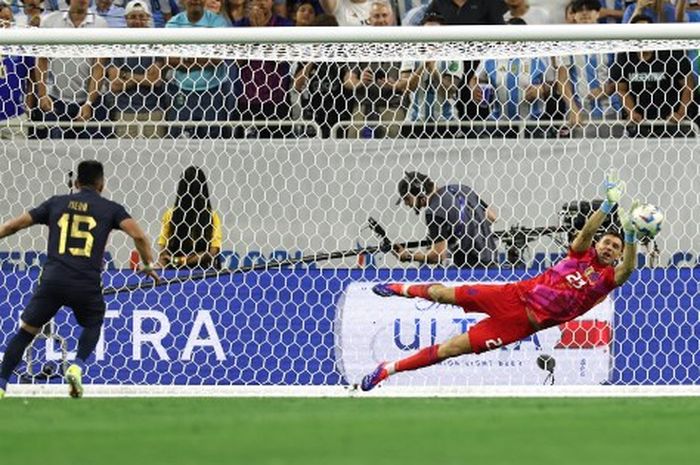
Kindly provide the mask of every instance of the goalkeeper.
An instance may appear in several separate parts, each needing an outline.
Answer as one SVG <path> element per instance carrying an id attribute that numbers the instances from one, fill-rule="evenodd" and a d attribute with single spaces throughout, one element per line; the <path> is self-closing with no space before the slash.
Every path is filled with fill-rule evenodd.
<path id="1" fill-rule="evenodd" d="M 606 199 L 599 209 L 587 221 L 572 243 L 566 258 L 532 279 L 501 285 L 467 285 L 448 287 L 438 284 L 422 284 L 412 285 L 400 283 L 377 284 L 372 291 L 381 296 L 420 297 L 431 301 L 462 306 L 465 312 L 483 312 L 490 316 L 470 328 L 468 332 L 456 336 L 444 343 L 425 348 L 406 358 L 392 363 L 382 362 L 374 371 L 363 378 L 361 388 L 365 391 L 371 390 L 383 380 L 397 372 L 414 370 L 435 364 L 445 359 L 471 353 L 477 354 L 504 346 L 522 339 L 540 330 L 572 320 L 585 313 L 602 300 L 614 289 L 626 282 L 636 267 L 636 243 L 637 233 L 628 214 L 618 208 L 624 234 L 624 241 L 616 232 L 606 231 L 593 247 L 592 242 L 601 225 L 619 201 L 623 190 L 623 184 L 613 175 L 609 175 L 604 183 Z"/>

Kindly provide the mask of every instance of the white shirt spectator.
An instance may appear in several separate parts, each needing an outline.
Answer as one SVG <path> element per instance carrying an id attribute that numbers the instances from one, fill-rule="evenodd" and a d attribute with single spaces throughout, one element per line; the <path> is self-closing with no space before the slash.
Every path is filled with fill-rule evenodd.
<path id="1" fill-rule="evenodd" d="M 87 83 L 91 74 L 91 69 L 94 59 L 90 58 L 49 58 L 49 71 L 50 79 L 47 91 L 49 96 L 55 99 L 83 104 L 87 99 Z M 68 11 L 61 12 L 52 12 L 44 18 L 41 25 L 42 28 L 76 28 L 68 15 Z M 108 26 L 105 20 L 90 11 L 83 22 L 77 28 L 107 28 Z"/>
<path id="2" fill-rule="evenodd" d="M 368 0 L 361 3 L 352 2 L 351 0 L 336 0 L 335 9 L 330 13 L 335 16 L 339 26 L 365 26 L 369 24 L 369 17 L 372 4 L 372 0 Z"/>
<path id="3" fill-rule="evenodd" d="M 15 21 L 15 26 L 25 28 L 23 27 L 28 27 L 28 16 L 22 11 L 14 15 Z M 40 15 L 41 21 L 42 24 L 44 20 L 44 19 L 49 13 L 43 13 Z"/>
<path id="4" fill-rule="evenodd" d="M 117 6 L 111 3 L 106 10 L 100 10 L 97 5 L 94 8 L 95 12 L 104 19 L 107 23 L 109 27 L 114 28 L 126 28 L 125 11 L 123 7 Z"/>
<path id="5" fill-rule="evenodd" d="M 550 20 L 550 24 L 561 24 L 565 23 L 565 9 L 571 0 L 530 0 L 531 7 L 535 6 L 544 8 L 545 10 L 549 12 Z M 529 25 L 529 21 L 526 20 Z"/>
<path id="6" fill-rule="evenodd" d="M 528 10 L 521 18 L 529 25 L 534 25 L 553 24 L 549 12 L 544 8 L 530 5 Z M 507 21 L 513 18 L 510 11 L 507 11 L 504 15 L 504 21 L 508 22 Z"/>

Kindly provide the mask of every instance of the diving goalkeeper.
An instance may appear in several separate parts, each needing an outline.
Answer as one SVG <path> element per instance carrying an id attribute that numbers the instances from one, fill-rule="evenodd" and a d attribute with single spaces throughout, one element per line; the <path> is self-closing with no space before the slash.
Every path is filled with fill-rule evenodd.
<path id="1" fill-rule="evenodd" d="M 532 279 L 501 285 L 488 285 L 480 284 L 449 287 L 439 284 L 419 284 L 389 283 L 376 285 L 372 291 L 381 296 L 419 297 L 436 302 L 461 306 L 465 312 L 482 312 L 490 315 L 465 332 L 445 342 L 425 348 L 406 358 L 395 362 L 384 362 L 362 379 L 361 389 L 368 392 L 394 373 L 414 370 L 438 363 L 445 359 L 471 353 L 477 354 L 504 346 L 522 339 L 536 332 L 574 319 L 588 311 L 607 296 L 612 290 L 626 282 L 636 267 L 636 245 L 637 233 L 628 214 L 618 207 L 618 212 L 624 233 L 624 242 L 617 232 L 605 231 L 596 244 L 592 245 L 593 239 L 601 225 L 619 201 L 623 190 L 623 185 L 614 175 L 608 175 L 604 184 L 606 200 L 587 221 L 572 243 L 566 258 Z"/>

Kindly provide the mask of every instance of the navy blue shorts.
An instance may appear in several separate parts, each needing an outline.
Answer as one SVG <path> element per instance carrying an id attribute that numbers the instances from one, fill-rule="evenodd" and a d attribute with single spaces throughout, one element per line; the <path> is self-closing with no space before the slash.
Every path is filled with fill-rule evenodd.
<path id="1" fill-rule="evenodd" d="M 40 328 L 51 320 L 62 306 L 71 307 L 79 325 L 83 327 L 90 327 L 101 325 L 104 319 L 105 311 L 105 305 L 103 295 L 100 287 L 69 287 L 45 282 L 38 285 L 21 317 L 22 321 L 33 327 Z"/>

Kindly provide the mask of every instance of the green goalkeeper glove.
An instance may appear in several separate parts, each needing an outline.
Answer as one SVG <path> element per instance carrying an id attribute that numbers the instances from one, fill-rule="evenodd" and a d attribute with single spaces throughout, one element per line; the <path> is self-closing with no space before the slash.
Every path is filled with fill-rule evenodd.
<path id="1" fill-rule="evenodd" d="M 624 233 L 624 237 L 625 243 L 631 244 L 635 242 L 637 235 L 637 231 L 633 223 L 631 214 L 640 204 L 638 200 L 634 200 L 630 208 L 629 212 L 622 207 L 618 205 L 618 217 L 621 223 L 622 228 Z"/>
<path id="2" fill-rule="evenodd" d="M 623 181 L 620 180 L 615 171 L 610 171 L 606 176 L 604 183 L 605 194 L 606 198 L 601 206 L 601 210 L 606 214 L 609 214 L 613 208 L 619 201 L 625 189 L 625 185 Z"/>

